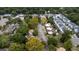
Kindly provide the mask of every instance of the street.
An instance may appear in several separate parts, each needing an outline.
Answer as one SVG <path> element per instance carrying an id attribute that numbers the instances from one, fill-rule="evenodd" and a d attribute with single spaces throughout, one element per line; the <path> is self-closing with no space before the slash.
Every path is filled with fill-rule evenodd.
<path id="1" fill-rule="evenodd" d="M 45 34 L 42 28 L 42 24 L 38 24 L 38 35 L 41 40 L 45 42 L 47 42 L 48 39 L 47 38 L 45 35 Z"/>

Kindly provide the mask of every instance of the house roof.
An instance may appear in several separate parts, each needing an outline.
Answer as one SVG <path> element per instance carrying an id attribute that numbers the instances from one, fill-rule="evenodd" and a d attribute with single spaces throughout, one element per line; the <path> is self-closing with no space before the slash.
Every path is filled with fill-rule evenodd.
<path id="1" fill-rule="evenodd" d="M 52 28 L 50 27 L 45 28 L 48 30 L 52 30 Z"/>
<path id="2" fill-rule="evenodd" d="M 50 25 L 52 24 L 49 23 L 45 24 L 45 26 L 52 26 Z"/>
<path id="3" fill-rule="evenodd" d="M 6 18 L 4 18 L 0 20 L 0 26 L 2 26 L 6 25 L 6 22 L 10 21 Z"/>
<path id="4" fill-rule="evenodd" d="M 53 34 L 53 32 L 52 31 L 48 31 L 48 34 Z"/>

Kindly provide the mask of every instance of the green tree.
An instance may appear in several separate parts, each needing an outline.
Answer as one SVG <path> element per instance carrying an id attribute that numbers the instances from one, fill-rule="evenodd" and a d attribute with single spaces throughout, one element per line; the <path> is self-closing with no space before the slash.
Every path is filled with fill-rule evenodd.
<path id="1" fill-rule="evenodd" d="M 52 16 L 51 18 L 50 16 L 48 19 L 48 23 L 49 21 L 52 25 L 54 23 L 53 20 Z"/>
<path id="2" fill-rule="evenodd" d="M 3 36 L 0 36 L 0 48 L 7 48 L 9 45 L 9 37 L 5 35 L 1 35 Z"/>
<path id="3" fill-rule="evenodd" d="M 28 25 L 26 24 L 27 25 L 21 24 L 19 30 L 18 28 L 17 33 L 22 33 L 20 34 L 24 35 L 28 34 Z"/>
<path id="4" fill-rule="evenodd" d="M 58 42 L 57 39 L 52 36 L 51 36 L 49 37 L 48 38 L 48 45 L 58 46 L 57 45 Z"/>
<path id="5" fill-rule="evenodd" d="M 65 33 L 63 33 L 61 38 L 60 41 L 61 42 L 63 43 L 66 42 L 66 41 L 71 39 L 72 32 L 70 31 L 65 31 Z"/>
<path id="6" fill-rule="evenodd" d="M 34 18 L 30 19 L 29 23 L 28 21 L 29 28 L 33 29 L 37 27 L 38 23 L 38 18 L 36 17 L 32 17 Z"/>
<path id="7" fill-rule="evenodd" d="M 38 34 L 38 30 L 39 29 L 35 28 L 33 34 L 35 36 L 39 35 Z"/>
<path id="8" fill-rule="evenodd" d="M 48 44 L 49 51 L 56 51 L 56 47 L 55 46 L 50 44 L 49 46 Z"/>
<path id="9" fill-rule="evenodd" d="M 2 26 L 0 26 L 0 31 L 2 28 Z"/>
<path id="10" fill-rule="evenodd" d="M 12 51 L 23 51 L 24 49 L 24 44 L 12 43 L 11 43 L 9 47 L 9 50 Z"/>
<path id="11" fill-rule="evenodd" d="M 25 35 L 24 37 L 21 33 L 17 33 L 10 38 L 11 40 L 12 41 L 20 43 L 25 43 L 26 41 Z"/>
<path id="12" fill-rule="evenodd" d="M 77 45 L 76 48 L 77 51 L 79 51 L 79 45 Z"/>
<path id="13" fill-rule="evenodd" d="M 47 23 L 47 18 L 41 18 L 41 23 L 43 24 Z"/>
<path id="14" fill-rule="evenodd" d="M 68 51 L 70 51 L 72 47 L 72 44 L 70 40 L 66 41 L 64 44 L 64 48 Z"/>
<path id="15" fill-rule="evenodd" d="M 44 49 L 44 44 L 41 43 L 38 38 L 32 37 L 31 36 L 28 40 L 28 42 L 26 42 L 26 49 L 28 49 L 30 51 L 40 51 Z"/>

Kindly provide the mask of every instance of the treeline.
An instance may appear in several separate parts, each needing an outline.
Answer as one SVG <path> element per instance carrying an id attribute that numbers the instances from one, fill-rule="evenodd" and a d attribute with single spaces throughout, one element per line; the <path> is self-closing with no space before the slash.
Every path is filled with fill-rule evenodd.
<path id="1" fill-rule="evenodd" d="M 0 14 L 8 14 L 6 13 L 13 14 L 18 14 L 19 13 L 28 14 L 28 13 L 32 14 L 36 13 L 34 14 L 44 14 L 46 10 L 47 11 L 50 11 L 52 13 L 68 13 L 66 14 L 73 13 L 78 13 L 79 12 L 79 8 L 73 7 L 74 8 L 70 7 L 0 7 Z"/>
<path id="2" fill-rule="evenodd" d="M 53 8 L 49 7 L 51 8 L 41 7 L 0 7 L 0 14 L 8 14 L 6 13 L 11 14 L 15 14 L 13 15 L 21 13 L 26 14 L 44 14 L 46 10 L 47 12 L 48 10 L 52 12 L 50 13 L 56 13 L 57 11 L 56 10 L 60 9 L 56 7 Z"/>
<path id="3" fill-rule="evenodd" d="M 74 22 L 79 25 L 79 19 L 78 21 L 79 17 L 79 8 L 77 7 L 0 7 L 0 15 L 5 14 L 11 14 L 16 15 L 21 13 L 26 14 L 43 14 L 48 13 L 49 10 L 49 13 L 53 13 L 53 14 L 57 13 L 61 13 L 68 17 L 68 18 Z"/>

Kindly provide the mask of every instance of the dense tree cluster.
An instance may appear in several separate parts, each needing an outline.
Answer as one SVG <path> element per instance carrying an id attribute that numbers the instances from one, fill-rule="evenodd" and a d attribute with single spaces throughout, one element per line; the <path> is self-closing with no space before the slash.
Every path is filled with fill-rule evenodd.
<path id="1" fill-rule="evenodd" d="M 52 51 L 56 50 L 57 44 L 58 46 L 58 41 L 55 37 L 51 36 L 48 37 L 48 41 L 47 44 L 48 42 L 48 47 L 50 51 Z"/>
<path id="2" fill-rule="evenodd" d="M 70 31 L 65 31 L 65 33 L 63 33 L 61 38 L 60 40 L 61 44 L 62 42 L 64 47 L 67 51 L 70 51 L 72 49 L 72 45 L 71 38 L 72 32 Z"/>
<path id="3" fill-rule="evenodd" d="M 63 33 L 61 39 L 59 40 L 63 43 L 66 42 L 66 41 L 71 39 L 72 32 L 70 31 L 65 31 L 65 33 Z"/>
<path id="4" fill-rule="evenodd" d="M 44 7 L 43 9 L 43 7 L 37 8 L 39 7 L 35 7 L 31 8 L 33 7 L 28 8 L 22 7 L 4 7 L 6 8 L 2 7 L 0 8 L 0 12 L 1 16 L 3 14 L 11 14 L 16 15 L 21 13 L 26 14 L 44 14 L 46 12 L 51 11 L 49 12 L 54 14 L 57 13 L 61 13 L 68 17 L 69 19 L 73 21 L 77 24 L 79 25 L 79 21 L 78 18 L 79 20 L 78 14 L 79 16 L 78 12 L 79 14 L 79 8 L 77 7 L 72 7 L 74 8 L 70 7 L 69 8 L 67 7 L 47 7 L 49 8 Z"/>

